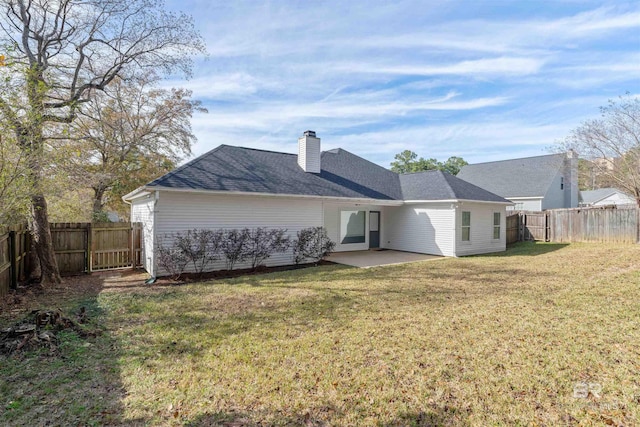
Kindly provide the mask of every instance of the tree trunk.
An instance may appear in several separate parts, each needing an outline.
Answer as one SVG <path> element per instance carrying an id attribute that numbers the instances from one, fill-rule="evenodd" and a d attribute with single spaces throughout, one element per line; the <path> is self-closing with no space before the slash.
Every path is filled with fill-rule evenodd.
<path id="1" fill-rule="evenodd" d="M 31 195 L 31 218 L 32 240 L 37 255 L 39 259 L 41 274 L 40 281 L 46 283 L 61 283 L 61 278 L 54 252 L 50 230 L 46 199 L 42 194 Z"/>
<path id="2" fill-rule="evenodd" d="M 47 204 L 42 190 L 44 153 L 44 140 L 42 136 L 42 124 L 37 122 L 31 126 L 15 130 L 21 150 L 26 154 L 31 184 L 30 228 L 32 237 L 32 244 L 39 260 L 41 283 L 61 283 L 61 278 L 54 252 L 50 230 Z"/>
<path id="3" fill-rule="evenodd" d="M 101 186 L 95 187 L 93 188 L 94 192 L 93 209 L 93 215 L 98 214 L 102 212 L 104 208 L 104 201 L 103 203 L 104 194 L 106 190 L 103 186 L 99 185 Z"/>
<path id="4" fill-rule="evenodd" d="M 33 243 L 33 238 L 31 238 L 30 248 L 29 253 L 29 262 L 28 260 L 29 268 L 29 278 L 28 276 L 29 283 L 39 283 L 42 277 L 39 258 L 36 252 L 35 247 Z"/>

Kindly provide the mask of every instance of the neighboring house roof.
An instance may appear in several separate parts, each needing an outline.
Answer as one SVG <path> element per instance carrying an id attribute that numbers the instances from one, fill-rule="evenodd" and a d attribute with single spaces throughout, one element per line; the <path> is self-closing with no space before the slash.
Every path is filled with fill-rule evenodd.
<path id="1" fill-rule="evenodd" d="M 223 191 L 252 193 L 390 200 L 440 200 L 461 199 L 505 203 L 510 202 L 498 196 L 443 172 L 434 171 L 405 175 L 399 175 L 342 149 L 329 150 L 321 153 L 321 173 L 305 173 L 297 163 L 297 155 L 293 154 L 222 145 L 142 187 L 148 189 L 158 188 L 183 190 Z M 132 196 L 133 192 L 124 198 Z"/>
<path id="2" fill-rule="evenodd" d="M 467 165 L 463 167 L 457 177 L 498 195 L 509 198 L 526 197 L 544 197 L 557 174 L 564 167 L 565 153 L 548 155 Z"/>
<path id="3" fill-rule="evenodd" d="M 479 187 L 447 173 L 440 171 L 427 171 L 415 173 L 399 175 L 403 193 L 404 200 L 449 200 L 453 199 L 464 200 L 480 200 L 487 201 L 504 202 L 505 199 Z"/>
<path id="4" fill-rule="evenodd" d="M 613 188 L 602 188 L 593 190 L 580 191 L 579 197 L 580 203 L 588 205 L 594 204 L 608 197 L 612 196 L 616 194 L 620 194 L 629 198 L 633 198 L 631 196 L 617 189 Z"/>

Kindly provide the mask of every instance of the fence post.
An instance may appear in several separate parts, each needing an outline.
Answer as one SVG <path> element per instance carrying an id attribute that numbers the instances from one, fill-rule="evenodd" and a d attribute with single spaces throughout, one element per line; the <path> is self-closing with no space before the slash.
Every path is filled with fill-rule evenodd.
<path id="1" fill-rule="evenodd" d="M 130 223 L 129 236 L 129 260 L 132 266 L 132 268 L 134 271 L 136 267 L 135 256 L 134 245 L 135 231 L 133 223 Z"/>
<path id="2" fill-rule="evenodd" d="M 551 240 L 551 236 L 550 227 L 551 229 L 550 222 L 550 213 L 549 211 L 545 211 L 545 242 L 550 242 Z"/>
<path id="3" fill-rule="evenodd" d="M 92 257 L 93 253 L 92 246 L 93 234 L 92 223 L 88 223 L 87 228 L 87 245 L 86 252 L 87 250 L 86 261 L 87 265 L 86 266 L 86 270 L 89 275 L 92 271 Z"/>
<path id="4" fill-rule="evenodd" d="M 11 289 L 17 289 L 17 261 L 16 238 L 16 233 L 14 229 L 9 232 L 9 249 L 10 271 L 10 285 Z"/>

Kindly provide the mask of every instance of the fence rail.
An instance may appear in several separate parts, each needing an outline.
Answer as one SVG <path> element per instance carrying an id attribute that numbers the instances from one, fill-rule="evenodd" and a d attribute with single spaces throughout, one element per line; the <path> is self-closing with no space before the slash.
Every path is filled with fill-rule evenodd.
<path id="1" fill-rule="evenodd" d="M 55 255 L 61 274 L 65 275 L 86 273 L 97 271 L 126 268 L 135 268 L 141 266 L 141 232 L 142 228 L 140 223 L 106 223 L 102 224 L 80 223 L 51 223 L 50 227 Z M 16 227 L 0 227 L 0 297 L 16 286 L 18 282 L 25 279 L 31 271 L 28 262 L 30 247 L 30 235 L 25 225 Z"/>

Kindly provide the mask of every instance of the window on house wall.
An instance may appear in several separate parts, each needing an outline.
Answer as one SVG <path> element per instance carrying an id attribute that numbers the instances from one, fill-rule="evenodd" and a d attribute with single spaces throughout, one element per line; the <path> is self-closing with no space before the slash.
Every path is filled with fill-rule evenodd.
<path id="1" fill-rule="evenodd" d="M 500 239 L 500 231 L 501 215 L 498 211 L 493 214 L 493 238 L 496 239 Z"/>
<path id="2" fill-rule="evenodd" d="M 564 179 L 565 178 L 561 177 L 560 184 L 560 189 L 563 190 L 564 188 Z"/>
<path id="3" fill-rule="evenodd" d="M 470 241 L 470 229 L 471 225 L 470 224 L 471 212 L 467 211 L 463 211 L 462 214 L 462 241 Z"/>
<path id="4" fill-rule="evenodd" d="M 365 233 L 366 211 L 341 211 L 340 216 L 340 231 L 341 229 L 340 240 L 341 244 L 361 243 L 365 243 Z"/>

